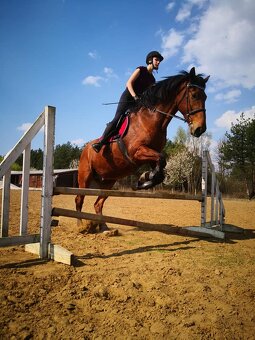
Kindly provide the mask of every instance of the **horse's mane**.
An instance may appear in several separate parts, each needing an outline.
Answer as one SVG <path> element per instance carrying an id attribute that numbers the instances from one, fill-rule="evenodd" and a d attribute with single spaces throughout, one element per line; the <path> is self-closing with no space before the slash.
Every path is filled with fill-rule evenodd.
<path id="1" fill-rule="evenodd" d="M 145 107 L 152 108 L 160 102 L 164 104 L 170 100 L 176 95 L 176 91 L 180 85 L 182 83 L 186 81 L 190 81 L 191 83 L 199 86 L 205 89 L 206 85 L 206 82 L 203 77 L 203 74 L 199 74 L 192 76 L 190 72 L 182 71 L 177 75 L 166 77 L 162 80 L 157 82 L 146 90 L 142 95 L 140 100 L 134 109 L 134 112 L 137 112 L 141 107 Z"/>

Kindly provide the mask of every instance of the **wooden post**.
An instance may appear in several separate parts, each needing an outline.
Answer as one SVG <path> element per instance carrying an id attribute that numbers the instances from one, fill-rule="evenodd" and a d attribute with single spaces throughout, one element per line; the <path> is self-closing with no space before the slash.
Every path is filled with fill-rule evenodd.
<path id="1" fill-rule="evenodd" d="M 214 167 L 212 164 L 211 173 L 211 214 L 210 218 L 211 218 L 210 224 L 211 226 L 215 225 L 214 216 L 215 200 L 215 179 L 216 181 Z M 217 201 L 217 196 L 216 199 Z"/>
<path id="2" fill-rule="evenodd" d="M 31 143 L 29 143 L 25 149 L 23 153 L 23 161 L 22 182 L 21 203 L 20 225 L 20 235 L 25 235 L 27 234 L 28 214 L 28 199 L 29 187 L 30 167 L 30 159 L 31 147 Z"/>
<path id="3" fill-rule="evenodd" d="M 207 166 L 208 168 L 207 152 L 205 151 L 203 151 L 202 164 L 202 180 L 201 185 L 202 183 L 202 193 L 201 212 L 201 227 L 205 227 L 206 225 L 206 221 L 207 197 Z"/>
<path id="4" fill-rule="evenodd" d="M 219 188 L 218 181 L 216 181 L 216 197 L 215 212 L 215 223 L 218 224 L 219 224 Z"/>
<path id="5" fill-rule="evenodd" d="M 54 150 L 55 128 L 55 107 L 46 106 L 45 109 L 45 115 L 44 146 L 43 169 L 42 197 L 41 217 L 40 234 L 40 258 L 44 259 L 48 257 L 48 245 L 51 240 L 51 215 L 52 205 L 53 183 L 53 154 Z"/>
<path id="6" fill-rule="evenodd" d="M 1 237 L 7 237 L 8 235 L 9 216 L 10 202 L 10 187 L 11 173 L 11 169 L 9 168 L 5 173 L 4 177 L 3 178 L 3 182 L 2 201 L 2 205 L 1 224 Z"/>
<path id="7" fill-rule="evenodd" d="M 225 213 L 222 197 L 222 195 L 223 194 L 219 193 L 219 197 L 220 209 L 219 215 L 220 227 L 222 231 L 223 229 L 223 225 L 225 221 L 224 216 L 225 218 Z"/>

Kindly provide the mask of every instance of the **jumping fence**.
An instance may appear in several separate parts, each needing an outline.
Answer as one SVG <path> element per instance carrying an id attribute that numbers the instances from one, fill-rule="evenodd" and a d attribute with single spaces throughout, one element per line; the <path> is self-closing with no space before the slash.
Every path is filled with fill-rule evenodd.
<path id="1" fill-rule="evenodd" d="M 53 181 L 53 159 L 55 132 L 55 107 L 50 106 L 46 106 L 44 110 L 37 119 L 8 154 L 4 158 L 0 165 L 0 179 L 3 178 L 1 218 L 0 233 L 0 247 L 6 246 L 25 245 L 28 251 L 36 249 L 41 259 L 53 258 L 57 260 L 63 258 L 62 247 L 51 244 L 51 217 L 52 203 Z M 34 138 L 44 126 L 43 166 L 43 175 L 41 201 L 41 208 L 40 229 L 38 234 L 28 234 L 27 230 L 28 222 L 28 206 L 30 160 L 31 143 Z M 11 173 L 11 166 L 23 152 L 23 166 L 22 177 L 21 200 L 19 230 L 19 235 L 15 236 L 9 236 L 10 193 Z"/>
<path id="2" fill-rule="evenodd" d="M 215 168 L 213 164 L 208 150 L 204 150 L 202 160 L 202 175 L 201 190 L 202 194 L 201 207 L 201 227 L 214 228 L 218 227 L 222 231 L 224 230 L 225 220 L 225 210 L 223 201 L 222 194 L 219 189 L 219 184 L 215 172 Z M 211 201 L 210 212 L 210 222 L 207 221 L 207 212 L 208 190 L 208 169 L 211 176 L 211 193 L 210 197 Z"/>
<path id="3" fill-rule="evenodd" d="M 96 196 L 133 197 L 161 199 L 195 200 L 201 202 L 201 227 L 188 227 L 184 228 L 161 225 L 171 233 L 201 236 L 209 235 L 221 239 L 225 239 L 224 226 L 225 211 L 214 168 L 208 151 L 203 151 L 202 164 L 202 195 L 192 195 L 172 194 L 165 192 L 145 192 L 91 189 L 83 189 L 64 187 L 53 187 L 53 159 L 55 132 L 55 108 L 47 105 L 44 110 L 40 115 L 35 122 L 14 147 L 5 157 L 0 165 L 0 180 L 3 176 L 2 204 L 0 238 L 0 246 L 26 245 L 25 250 L 38 254 L 41 259 L 53 259 L 60 262 L 71 264 L 73 256 L 69 251 L 57 245 L 51 244 L 51 234 L 52 216 L 64 216 L 101 222 L 125 225 L 150 229 L 156 228 L 152 224 L 143 222 L 108 216 L 73 211 L 56 207 L 52 208 L 52 196 L 58 194 L 76 195 L 80 194 Z M 29 176 L 31 141 L 44 125 L 43 175 L 41 201 L 41 209 L 40 234 L 27 235 L 28 214 Z M 11 166 L 23 152 L 23 169 L 21 197 L 20 232 L 19 236 L 9 236 L 8 232 L 10 204 L 10 190 Z M 208 168 L 212 176 L 211 183 L 211 196 L 210 219 L 208 223 L 207 218 L 208 181 Z"/>

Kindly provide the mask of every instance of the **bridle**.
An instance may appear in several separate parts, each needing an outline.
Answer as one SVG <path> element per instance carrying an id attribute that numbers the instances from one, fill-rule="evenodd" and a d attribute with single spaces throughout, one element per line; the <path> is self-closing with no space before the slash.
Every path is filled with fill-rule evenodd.
<path id="1" fill-rule="evenodd" d="M 201 86 L 192 83 L 188 83 L 184 86 L 186 87 L 185 91 L 182 96 L 178 103 L 176 105 L 177 109 L 178 108 L 181 102 L 186 98 L 186 106 L 187 110 L 186 111 L 185 118 L 183 118 L 179 116 L 173 114 L 167 113 L 157 109 L 157 108 L 152 109 L 153 112 L 157 112 L 164 115 L 178 119 L 183 121 L 189 124 L 190 126 L 192 123 L 190 117 L 198 112 L 206 112 L 206 109 L 202 108 L 196 109 L 189 111 L 189 106 L 190 108 L 189 101 L 189 89 L 193 87 L 195 87 L 201 89 L 204 93 L 204 88 Z M 179 91 L 179 93 L 182 92 L 183 88 Z"/>

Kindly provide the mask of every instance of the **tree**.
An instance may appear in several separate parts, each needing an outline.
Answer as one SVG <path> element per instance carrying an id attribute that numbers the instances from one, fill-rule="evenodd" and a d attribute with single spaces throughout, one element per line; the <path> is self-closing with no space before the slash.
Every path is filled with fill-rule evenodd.
<path id="1" fill-rule="evenodd" d="M 57 169 L 62 169 L 69 168 L 73 165 L 75 160 L 79 160 L 81 152 L 81 150 L 78 146 L 74 146 L 69 142 L 65 143 L 67 144 L 57 145 L 54 152 L 54 168 Z"/>
<path id="2" fill-rule="evenodd" d="M 203 150 L 208 150 L 211 143 L 211 134 L 210 134 L 206 132 L 198 138 L 195 137 L 189 134 L 188 135 L 186 145 L 193 158 L 193 168 L 192 173 L 190 177 L 189 187 L 189 191 L 192 193 L 197 194 L 197 191 L 201 189 L 202 159 L 202 154 Z"/>
<path id="3" fill-rule="evenodd" d="M 191 135 L 188 135 L 187 142 L 186 144 L 189 150 L 194 156 L 198 156 L 202 157 L 202 151 L 204 150 L 208 150 L 210 146 L 212 137 L 210 133 L 206 132 L 198 138 L 195 137 Z"/>
<path id="4" fill-rule="evenodd" d="M 169 158 L 169 166 L 176 170 L 175 166 L 182 167 L 187 170 L 187 174 L 183 176 L 180 180 L 179 184 L 181 184 L 184 189 L 184 183 L 190 193 L 196 194 L 200 188 L 201 180 L 201 176 L 202 150 L 209 148 L 211 137 L 211 135 L 207 133 L 203 134 L 200 138 L 198 138 L 191 136 L 188 130 L 186 131 L 182 128 L 178 128 L 174 141 L 171 146 Z M 176 174 L 173 174 L 168 168 L 167 182 L 171 183 L 170 176 L 169 178 L 171 172 L 174 177 L 173 182 L 176 178 Z"/>
<path id="5" fill-rule="evenodd" d="M 219 147 L 219 152 L 220 166 L 225 168 L 229 173 L 230 175 L 235 177 L 239 179 L 244 179 L 246 184 L 247 192 L 250 199 L 255 195 L 255 114 L 253 119 L 249 118 L 245 118 L 243 113 L 242 113 L 236 124 L 232 124 L 230 131 L 230 133 L 226 132 L 225 138 L 221 143 Z"/>
<path id="6" fill-rule="evenodd" d="M 183 149 L 183 150 L 170 157 L 167 163 L 165 170 L 165 175 L 166 175 L 164 183 L 171 186 L 173 188 L 180 186 L 181 186 L 182 191 L 184 191 L 184 184 L 188 182 L 189 182 L 193 167 L 193 160 L 192 156 L 188 150 L 187 149 Z"/>
<path id="7" fill-rule="evenodd" d="M 21 171 L 22 170 L 22 166 L 21 166 L 16 162 L 11 165 L 11 170 L 16 171 Z M 0 156 L 0 163 L 3 161 L 4 157 L 2 156 Z"/>
<path id="8" fill-rule="evenodd" d="M 164 147 L 163 152 L 166 156 L 167 159 L 173 151 L 173 150 L 175 146 L 175 145 L 171 140 L 167 139 L 166 144 Z"/>
<path id="9" fill-rule="evenodd" d="M 39 170 L 43 169 L 43 153 L 42 149 L 39 148 L 38 150 L 31 150 L 31 156 L 30 163 L 30 167 L 35 169 Z"/>
<path id="10" fill-rule="evenodd" d="M 42 170 L 43 166 L 43 151 L 39 148 L 38 150 L 34 150 L 32 149 L 30 153 L 30 167 L 31 169 Z M 23 153 L 17 158 L 16 163 L 18 168 L 19 166 L 19 170 L 22 170 L 23 164 Z"/>
<path id="11" fill-rule="evenodd" d="M 69 142 L 61 145 L 56 145 L 54 152 L 54 168 L 59 169 L 76 168 L 78 165 L 80 156 L 82 150 L 78 146 L 74 146 Z M 37 150 L 31 150 L 30 159 L 30 168 L 39 170 L 43 169 L 43 152 L 40 148 Z M 23 153 L 17 159 L 12 168 L 14 170 L 22 170 L 23 162 Z M 0 161 L 2 157 L 1 156 Z"/>

